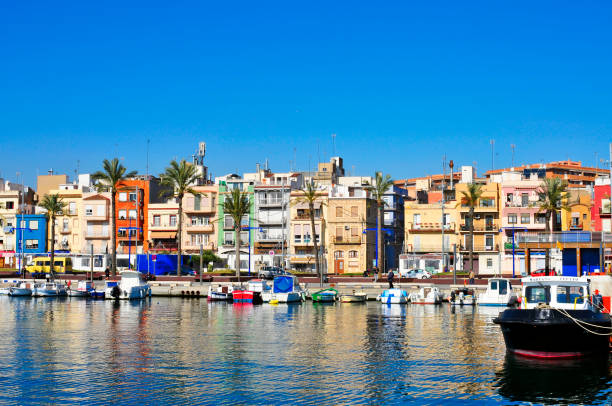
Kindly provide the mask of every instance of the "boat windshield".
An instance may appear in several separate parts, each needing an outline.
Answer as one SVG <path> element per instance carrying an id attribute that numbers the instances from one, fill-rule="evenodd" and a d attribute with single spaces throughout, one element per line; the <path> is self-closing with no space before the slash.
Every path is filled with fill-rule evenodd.
<path id="1" fill-rule="evenodd" d="M 558 303 L 565 303 L 574 304 L 572 303 L 583 304 L 584 302 L 584 292 L 582 287 L 578 286 L 557 286 L 557 292 L 556 299 Z"/>
<path id="2" fill-rule="evenodd" d="M 499 283 L 499 293 L 503 295 L 503 294 L 507 294 L 508 290 L 508 281 L 504 280 L 500 280 Z"/>
<path id="3" fill-rule="evenodd" d="M 527 286 L 525 289 L 525 298 L 528 302 L 543 303 L 550 303 L 550 286 Z"/>

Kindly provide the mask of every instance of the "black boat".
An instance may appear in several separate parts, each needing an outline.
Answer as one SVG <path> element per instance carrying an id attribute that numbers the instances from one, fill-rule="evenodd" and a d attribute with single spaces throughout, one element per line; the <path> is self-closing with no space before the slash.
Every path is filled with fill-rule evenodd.
<path id="1" fill-rule="evenodd" d="M 493 321 L 501 326 L 507 350 L 518 355 L 540 358 L 568 358 L 581 357 L 596 354 L 608 354 L 610 347 L 610 335 L 612 331 L 612 321 L 609 314 L 600 312 L 589 299 L 589 281 L 583 278 L 569 277 L 531 277 L 523 279 L 523 291 L 521 309 L 508 309 L 502 312 Z"/>

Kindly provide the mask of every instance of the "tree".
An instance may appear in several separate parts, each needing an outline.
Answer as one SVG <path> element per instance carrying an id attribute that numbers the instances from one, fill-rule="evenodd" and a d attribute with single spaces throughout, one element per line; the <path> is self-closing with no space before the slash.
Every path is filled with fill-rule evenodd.
<path id="1" fill-rule="evenodd" d="M 377 260 L 377 266 L 379 270 L 379 274 L 385 272 L 384 255 L 384 250 L 383 243 L 384 239 L 382 227 L 384 214 L 384 204 L 385 206 L 384 196 L 393 185 L 393 181 L 388 174 L 383 177 L 382 172 L 376 171 L 374 178 L 374 183 L 370 185 L 369 182 L 365 189 L 371 193 L 372 197 L 376 202 L 377 208 L 377 253 L 378 251 Z"/>
<path id="2" fill-rule="evenodd" d="M 235 261 L 236 275 L 240 282 L 240 252 L 241 240 L 240 236 L 241 228 L 241 221 L 244 216 L 250 214 L 251 204 L 248 192 L 242 192 L 238 189 L 233 189 L 229 195 L 225 196 L 223 204 L 223 209 L 224 213 L 230 215 L 234 223 L 235 239 L 235 254 L 236 256 Z"/>
<path id="3" fill-rule="evenodd" d="M 538 196 L 537 206 L 540 213 L 545 213 L 546 221 L 545 230 L 548 235 L 551 231 L 551 221 L 553 214 L 557 213 L 564 209 L 569 209 L 569 206 L 566 204 L 568 195 L 567 189 L 568 185 L 566 181 L 559 178 L 546 178 L 537 190 Z M 550 253 L 552 246 L 552 239 L 550 242 L 550 247 L 546 250 L 545 263 L 545 268 L 547 272 L 550 268 Z"/>
<path id="4" fill-rule="evenodd" d="M 178 200 L 178 222 L 177 243 L 178 247 L 177 266 L 177 276 L 181 276 L 182 242 L 182 227 L 183 219 L 182 210 L 183 198 L 186 193 L 196 196 L 201 194 L 191 187 L 199 177 L 196 166 L 188 163 L 183 159 L 178 164 L 176 160 L 172 160 L 169 165 L 161 176 L 161 185 L 172 189 L 173 196 Z"/>
<path id="5" fill-rule="evenodd" d="M 322 272 L 320 268 L 319 254 L 319 250 L 317 242 L 315 224 L 315 218 L 314 207 L 316 202 L 323 206 L 323 202 L 320 201 L 321 196 L 320 196 L 317 185 L 312 181 L 305 184 L 304 188 L 300 190 L 302 194 L 293 200 L 297 203 L 307 204 L 309 208 L 309 215 L 311 226 L 311 231 L 313 234 L 313 247 L 315 259 L 315 270 L 321 281 L 322 279 Z"/>
<path id="6" fill-rule="evenodd" d="M 55 219 L 57 215 L 61 215 L 67 205 L 57 193 L 52 195 L 46 194 L 38 205 L 47 211 L 46 215 L 49 222 L 51 226 L 50 236 L 50 267 L 51 277 L 54 278 L 53 267 L 54 262 L 55 240 Z"/>
<path id="7" fill-rule="evenodd" d="M 474 241 L 474 212 L 478 202 L 483 192 L 480 184 L 471 183 L 467 185 L 467 191 L 462 191 L 462 204 L 463 204 L 469 207 L 469 223 L 470 239 L 469 254 L 470 272 L 474 271 L 473 270 L 473 263 Z"/>
<path id="8" fill-rule="evenodd" d="M 92 180 L 97 183 L 98 190 L 110 190 L 111 194 L 112 228 L 112 263 L 111 268 L 112 276 L 116 276 L 117 259 L 116 228 L 116 197 L 120 182 L 124 180 L 135 176 L 137 172 L 135 171 L 127 172 L 127 169 L 121 164 L 117 158 L 114 158 L 110 161 L 104 158 L 103 165 L 103 170 L 95 172 L 92 176 Z"/>

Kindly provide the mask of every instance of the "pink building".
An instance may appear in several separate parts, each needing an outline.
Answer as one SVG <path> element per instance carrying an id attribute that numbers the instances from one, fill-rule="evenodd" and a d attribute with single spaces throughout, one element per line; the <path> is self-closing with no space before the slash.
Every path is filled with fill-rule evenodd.
<path id="1" fill-rule="evenodd" d="M 609 232 L 612 231 L 611 226 L 611 202 L 610 198 L 611 194 L 610 185 L 610 178 L 601 178 L 601 180 L 598 179 L 594 188 L 594 195 L 593 204 L 591 208 L 592 231 L 605 231 Z"/>

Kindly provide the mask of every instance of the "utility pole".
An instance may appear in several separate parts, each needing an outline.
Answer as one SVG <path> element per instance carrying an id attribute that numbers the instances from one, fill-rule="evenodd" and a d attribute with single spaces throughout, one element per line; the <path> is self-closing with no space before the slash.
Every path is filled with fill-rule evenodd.
<path id="1" fill-rule="evenodd" d="M 453 276 L 453 284 L 456 285 L 456 281 L 457 263 L 457 244 L 453 244 L 453 255 L 454 259 Z"/>
<path id="2" fill-rule="evenodd" d="M 494 170 L 494 150 L 495 140 L 493 139 L 490 140 L 491 148 L 491 170 Z"/>
<path id="3" fill-rule="evenodd" d="M 516 146 L 515 144 L 511 144 L 512 156 L 511 163 L 511 167 L 514 168 L 515 151 Z"/>
<path id="4" fill-rule="evenodd" d="M 445 215 L 444 211 L 445 199 L 445 177 L 446 155 L 444 155 L 443 162 L 443 174 L 442 189 L 441 212 L 442 216 L 441 225 L 441 235 L 442 239 L 441 243 L 441 257 L 442 255 L 441 261 L 442 273 L 445 269 L 445 237 L 444 233 L 445 223 Z"/>
<path id="5" fill-rule="evenodd" d="M 94 251 L 93 242 L 90 246 L 90 271 L 92 287 L 93 289 L 93 282 L 94 264 Z"/>
<path id="6" fill-rule="evenodd" d="M 203 265 L 203 245 L 201 242 L 200 247 L 200 256 L 199 267 L 200 285 L 202 285 L 202 281 Z"/>

